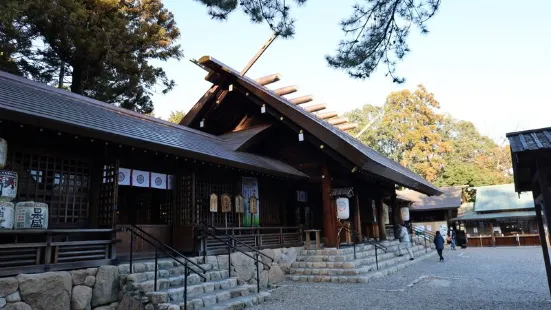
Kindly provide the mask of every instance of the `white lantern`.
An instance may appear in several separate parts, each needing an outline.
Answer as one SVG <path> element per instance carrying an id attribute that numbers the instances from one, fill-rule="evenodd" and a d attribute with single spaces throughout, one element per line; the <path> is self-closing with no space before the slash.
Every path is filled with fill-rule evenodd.
<path id="1" fill-rule="evenodd" d="M 402 221 L 409 221 L 410 219 L 409 208 L 407 207 L 402 207 L 400 210 Z"/>
<path id="2" fill-rule="evenodd" d="M 4 139 L 0 138 L 0 169 L 2 169 L 5 167 L 7 160 L 7 141 Z"/>
<path id="3" fill-rule="evenodd" d="M 337 218 L 340 219 L 348 219 L 350 211 L 349 206 L 349 199 L 345 197 L 340 197 L 336 199 L 337 211 Z"/>

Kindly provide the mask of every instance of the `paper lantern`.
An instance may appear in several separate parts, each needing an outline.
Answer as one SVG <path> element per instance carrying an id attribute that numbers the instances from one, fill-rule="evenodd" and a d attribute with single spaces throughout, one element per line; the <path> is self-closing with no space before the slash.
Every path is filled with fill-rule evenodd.
<path id="1" fill-rule="evenodd" d="M 15 229 L 48 229 L 48 208 L 47 204 L 43 203 L 37 203 L 32 201 L 30 202 L 20 202 L 16 204 L 15 213 Z"/>
<path id="2" fill-rule="evenodd" d="M 18 176 L 16 172 L 0 170 L 0 201 L 11 201 L 16 198 L 17 192 L 18 180 Z"/>
<path id="3" fill-rule="evenodd" d="M 409 208 L 407 207 L 402 207 L 400 210 L 402 220 L 405 221 L 409 221 L 410 219 Z"/>
<path id="4" fill-rule="evenodd" d="M 7 160 L 7 141 L 4 139 L 0 138 L 0 169 L 2 169 L 5 167 Z"/>
<path id="5" fill-rule="evenodd" d="M 336 199 L 337 211 L 337 218 L 340 219 L 348 219 L 349 217 L 350 212 L 349 205 L 349 199 L 345 197 L 340 197 Z"/>
<path id="6" fill-rule="evenodd" d="M 4 202 L 0 201 L 0 229 L 13 229 L 14 223 L 14 207 L 13 203 L 9 202 Z"/>

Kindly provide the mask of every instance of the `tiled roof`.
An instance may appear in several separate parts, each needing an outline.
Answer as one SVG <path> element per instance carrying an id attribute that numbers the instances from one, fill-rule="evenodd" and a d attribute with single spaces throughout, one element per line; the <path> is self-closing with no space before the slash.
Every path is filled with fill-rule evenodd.
<path id="1" fill-rule="evenodd" d="M 505 185 L 485 186 L 476 188 L 476 198 L 474 206 L 475 212 L 482 212 L 515 210 L 534 209 L 534 204 L 531 192 L 525 192 L 520 194 L 520 197 L 515 191 L 514 184 L 503 184 Z"/>
<path id="2" fill-rule="evenodd" d="M 363 170 L 369 171 L 398 184 L 431 195 L 440 195 L 439 189 L 415 173 L 390 159 L 380 154 L 360 141 L 309 112 L 299 107 L 248 77 L 242 76 L 238 72 L 212 57 L 204 56 L 198 62 L 208 70 L 227 75 L 239 85 L 251 92 L 287 118 L 305 129 L 307 133 L 312 134 Z"/>
<path id="3" fill-rule="evenodd" d="M 509 212 L 487 213 L 468 213 L 458 217 L 452 219 L 449 221 L 477 221 L 497 219 L 518 219 L 523 218 L 521 219 L 535 218 L 536 216 L 535 211 L 518 211 L 516 212 Z"/>
<path id="4" fill-rule="evenodd" d="M 447 209 L 456 209 L 460 207 L 462 202 L 462 187 L 441 187 L 440 190 L 443 193 L 439 196 L 432 196 L 430 197 L 424 194 L 411 190 L 407 190 L 397 191 L 397 195 L 403 200 L 412 201 L 411 210 L 414 211 L 442 210 Z"/>
<path id="5" fill-rule="evenodd" d="M 234 132 L 227 133 L 219 136 L 218 137 L 224 140 L 229 147 L 233 150 L 238 150 L 257 135 L 271 127 L 270 125 L 262 125 Z"/>
<path id="6" fill-rule="evenodd" d="M 195 130 L 143 115 L 33 81 L 6 73 L 0 71 L 0 119 L 9 115 L 23 119 L 47 128 L 56 129 L 63 128 L 71 132 L 75 131 L 86 132 L 91 137 L 96 137 L 110 141 L 114 139 L 135 145 L 159 148 L 170 153 L 257 171 L 303 177 L 307 177 L 294 168 L 282 162 L 257 155 L 234 151 L 223 139 Z"/>

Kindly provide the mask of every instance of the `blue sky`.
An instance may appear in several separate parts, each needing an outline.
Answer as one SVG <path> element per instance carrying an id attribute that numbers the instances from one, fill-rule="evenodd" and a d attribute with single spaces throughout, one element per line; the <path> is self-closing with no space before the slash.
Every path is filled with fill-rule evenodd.
<path id="1" fill-rule="evenodd" d="M 472 121 L 482 133 L 490 136 L 499 142 L 503 141 L 505 132 L 551 126 L 551 78 L 551 22 L 547 19 L 551 8 L 551 1 L 535 0 L 522 4 L 517 0 L 468 0 L 458 1 L 444 0 L 439 12 L 429 23 L 429 35 L 421 35 L 415 30 L 410 37 L 411 52 L 398 67 L 399 73 L 407 78 L 406 84 L 394 85 L 382 69 L 367 80 L 352 80 L 346 73 L 329 68 L 323 56 L 332 52 L 342 35 L 338 22 L 351 13 L 351 5 L 358 1 L 309 0 L 305 6 L 293 9 L 293 15 L 297 20 L 295 38 L 288 40 L 277 39 L 247 75 L 254 78 L 273 73 L 281 73 L 284 79 L 276 86 L 299 85 L 299 92 L 295 95 L 313 94 L 316 102 L 328 104 L 328 109 L 341 113 L 368 104 L 382 105 L 390 92 L 406 88 L 413 89 L 420 83 L 434 94 L 441 105 L 441 111 L 452 114 L 456 118 Z M 166 95 L 158 94 L 154 97 L 155 115 L 166 118 L 171 110 L 189 110 L 211 84 L 204 80 L 205 72 L 188 60 L 210 55 L 239 70 L 243 67 L 269 37 L 271 33 L 266 25 L 251 24 L 246 16 L 236 11 L 225 23 L 211 20 L 203 6 L 194 1 L 165 0 L 165 4 L 174 14 L 182 34 L 181 43 L 186 57 L 180 61 L 171 61 L 160 64 L 177 84 L 176 88 Z"/>

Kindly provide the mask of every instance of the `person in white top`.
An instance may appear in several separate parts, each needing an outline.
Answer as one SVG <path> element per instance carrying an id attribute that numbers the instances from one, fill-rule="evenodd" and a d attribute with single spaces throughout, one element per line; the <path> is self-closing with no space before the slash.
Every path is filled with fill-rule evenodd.
<path id="1" fill-rule="evenodd" d="M 402 251 L 402 247 L 405 247 L 410 257 L 410 260 L 414 260 L 413 251 L 412 253 L 411 247 L 411 243 L 409 234 L 406 227 L 402 225 L 398 224 L 398 227 L 400 232 L 399 234 L 400 242 L 398 246 L 398 256 L 403 256 Z"/>

